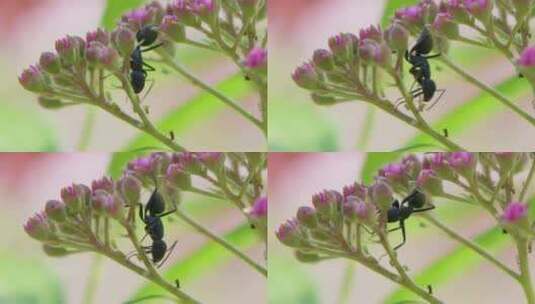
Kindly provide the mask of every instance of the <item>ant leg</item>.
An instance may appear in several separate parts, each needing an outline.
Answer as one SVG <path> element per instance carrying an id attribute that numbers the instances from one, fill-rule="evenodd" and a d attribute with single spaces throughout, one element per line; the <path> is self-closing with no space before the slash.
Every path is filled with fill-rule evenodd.
<path id="1" fill-rule="evenodd" d="M 143 103 L 143 102 L 151 91 L 154 86 L 155 82 L 154 80 L 150 80 L 150 84 L 148 89 L 146 91 L 144 95 L 141 100 L 141 103 Z"/>
<path id="2" fill-rule="evenodd" d="M 421 95 L 423 95 L 423 89 L 419 88 L 416 89 L 411 91 L 408 93 L 414 97 L 412 98 L 415 98 Z M 396 100 L 395 108 L 397 109 L 397 108 L 401 105 L 406 102 L 405 98 L 403 97 L 401 97 Z"/>
<path id="3" fill-rule="evenodd" d="M 141 242 L 145 241 L 144 240 L 148 235 L 148 233 L 145 233 L 145 234 L 140 241 Z"/>
<path id="4" fill-rule="evenodd" d="M 427 111 L 430 110 L 438 103 L 445 92 L 447 90 L 443 89 L 440 89 L 435 92 L 439 92 L 439 93 L 438 97 L 437 97 L 435 102 L 430 105 L 430 106 L 426 108 Z"/>
<path id="5" fill-rule="evenodd" d="M 433 205 L 432 205 L 429 207 L 419 209 L 415 209 L 411 212 L 416 213 L 423 212 L 435 209 L 437 207 Z"/>
<path id="6" fill-rule="evenodd" d="M 160 263 L 160 264 L 157 265 L 157 268 L 160 268 L 166 261 L 169 257 L 177 243 L 177 241 L 175 241 L 171 247 L 167 250 L 168 253 Z"/>
<path id="7" fill-rule="evenodd" d="M 176 206 L 174 206 L 174 207 L 172 210 L 156 215 L 161 218 L 176 212 L 177 210 Z"/>
<path id="8" fill-rule="evenodd" d="M 387 230 L 387 232 L 392 232 L 397 231 L 401 229 L 401 226 L 398 226 L 398 227 Z"/>
<path id="9" fill-rule="evenodd" d="M 147 52 L 162 46 L 163 45 L 165 44 L 162 42 L 160 43 L 155 45 L 147 48 L 146 49 L 142 49 L 141 52 Z"/>
<path id="10" fill-rule="evenodd" d="M 441 53 L 439 53 L 437 54 L 425 56 L 421 56 L 427 59 L 430 59 L 435 58 L 441 56 Z"/>
<path id="11" fill-rule="evenodd" d="M 150 65 L 145 62 L 143 62 L 142 65 L 147 68 L 146 69 L 147 72 L 151 72 L 156 71 L 156 69 Z"/>
<path id="12" fill-rule="evenodd" d="M 396 250 L 403 246 L 406 242 L 406 234 L 404 222 L 402 219 L 400 222 L 400 228 L 402 232 L 402 242 L 393 249 Z"/>

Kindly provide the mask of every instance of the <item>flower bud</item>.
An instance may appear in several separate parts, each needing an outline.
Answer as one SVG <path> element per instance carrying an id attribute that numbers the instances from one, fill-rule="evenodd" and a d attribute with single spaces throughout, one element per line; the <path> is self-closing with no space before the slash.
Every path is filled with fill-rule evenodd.
<path id="1" fill-rule="evenodd" d="M 525 77 L 533 84 L 535 84 L 535 46 L 529 46 L 524 49 L 520 55 L 519 59 L 517 61 L 517 66 L 520 73 Z"/>
<path id="2" fill-rule="evenodd" d="M 400 53 L 403 53 L 408 47 L 409 31 L 399 22 L 393 22 L 391 26 L 385 31 L 385 39 L 388 45 L 391 49 L 395 50 Z"/>
<path id="3" fill-rule="evenodd" d="M 145 156 L 147 157 L 141 157 L 134 160 L 129 163 L 128 168 L 133 171 L 137 174 L 141 176 L 152 176 L 155 171 L 156 167 L 156 163 L 154 159 L 149 156 Z"/>
<path id="4" fill-rule="evenodd" d="M 45 212 L 41 212 L 35 214 L 27 220 L 24 225 L 24 229 L 28 235 L 35 239 L 43 241 L 44 240 L 48 240 L 52 236 L 52 232 L 51 227 Z"/>
<path id="5" fill-rule="evenodd" d="M 252 69 L 265 69 L 267 68 L 268 56 L 267 50 L 263 48 L 257 47 L 255 47 L 249 52 L 244 62 L 244 64 L 247 68 Z"/>
<path id="6" fill-rule="evenodd" d="M 294 253 L 296 259 L 301 262 L 306 263 L 314 263 L 322 260 L 321 256 L 316 253 L 311 252 L 307 252 L 299 250 L 296 250 Z"/>
<path id="7" fill-rule="evenodd" d="M 373 52 L 373 59 L 375 63 L 382 67 L 387 67 L 391 66 L 391 56 L 392 52 L 391 50 L 386 43 L 382 43 L 377 45 Z"/>
<path id="8" fill-rule="evenodd" d="M 501 218 L 507 224 L 513 224 L 517 223 L 528 216 L 528 207 L 526 204 L 519 202 L 510 202 L 505 209 L 503 214 Z"/>
<path id="9" fill-rule="evenodd" d="M 94 180 L 93 180 L 91 184 L 91 189 L 93 193 L 97 190 L 103 190 L 109 193 L 113 193 L 114 189 L 114 184 L 112 179 L 108 177 L 105 176 L 100 179 Z"/>
<path id="10" fill-rule="evenodd" d="M 305 89 L 313 90 L 318 88 L 322 85 L 318 74 L 313 64 L 311 63 L 305 63 L 296 69 L 292 75 L 293 79 L 297 85 Z"/>
<path id="11" fill-rule="evenodd" d="M 118 182 L 119 187 L 119 191 L 128 204 L 132 205 L 137 204 L 140 200 L 141 186 L 141 182 L 134 176 L 129 174 L 122 177 Z"/>
<path id="12" fill-rule="evenodd" d="M 266 219 L 268 214 L 268 199 L 266 196 L 262 196 L 258 198 L 257 198 L 252 206 L 248 211 L 247 213 L 253 218 L 258 219 Z"/>
<path id="13" fill-rule="evenodd" d="M 217 3 L 215 0 L 192 0 L 190 3 L 192 9 L 200 18 L 208 23 L 214 22 L 213 21 L 213 19 L 216 18 L 219 10 Z"/>
<path id="14" fill-rule="evenodd" d="M 373 60 L 376 52 L 376 48 L 380 47 L 376 44 L 378 43 L 373 40 L 369 39 L 364 39 L 366 40 L 360 40 L 358 51 L 359 52 L 359 56 L 363 61 L 368 62 Z"/>
<path id="15" fill-rule="evenodd" d="M 58 99 L 45 97 L 43 96 L 39 96 L 38 98 L 38 102 L 40 106 L 46 109 L 53 110 L 59 109 L 65 106 L 65 105 L 62 101 Z"/>
<path id="16" fill-rule="evenodd" d="M 431 195 L 439 196 L 444 193 L 443 188 L 442 179 L 438 178 L 433 170 L 429 169 L 423 169 L 420 173 L 417 179 L 416 183 L 418 187 L 422 189 L 426 192 Z"/>
<path id="17" fill-rule="evenodd" d="M 471 17 L 468 12 L 462 0 L 448 0 L 447 4 L 446 5 L 447 12 L 449 12 L 452 16 L 454 20 L 460 23 L 465 24 L 470 24 L 473 22 Z"/>
<path id="18" fill-rule="evenodd" d="M 110 43 L 110 38 L 109 33 L 100 28 L 99 27 L 96 31 L 92 31 L 87 33 L 86 36 L 86 43 L 89 44 L 94 41 L 97 41 L 101 43 L 106 46 Z"/>
<path id="19" fill-rule="evenodd" d="M 223 165 L 225 160 L 224 153 L 220 152 L 196 152 L 195 155 L 199 162 L 200 162 L 209 169 L 213 171 L 219 171 L 218 169 Z"/>
<path id="20" fill-rule="evenodd" d="M 352 59 L 353 42 L 349 34 L 341 33 L 330 38 L 329 37 L 328 44 L 330 49 L 333 55 L 336 62 L 343 63 L 347 62 Z"/>
<path id="21" fill-rule="evenodd" d="M 378 175 L 385 178 L 388 183 L 395 189 L 405 189 L 408 185 L 408 175 L 405 168 L 402 164 L 394 163 L 393 164 L 389 164 L 384 167 L 380 169 Z"/>
<path id="22" fill-rule="evenodd" d="M 201 175 L 201 176 L 206 174 L 206 167 L 200 160 L 197 154 L 189 152 L 183 152 L 181 153 L 175 153 L 173 156 L 173 162 L 180 164 L 185 173 L 196 175 Z"/>
<path id="23" fill-rule="evenodd" d="M 61 197 L 67 208 L 67 213 L 72 214 L 77 213 L 80 209 L 84 200 L 84 195 L 80 186 L 81 185 L 73 184 L 70 186 L 68 186 L 61 189 Z"/>
<path id="24" fill-rule="evenodd" d="M 459 38 L 459 29 L 458 24 L 453 21 L 453 16 L 448 13 L 439 13 L 433 22 L 432 26 L 436 32 L 437 32 L 449 39 L 455 39 Z"/>
<path id="25" fill-rule="evenodd" d="M 64 66 L 68 66 L 72 65 L 76 61 L 79 49 L 77 49 L 78 45 L 74 38 L 70 36 L 66 36 L 55 41 L 55 48 Z"/>
<path id="26" fill-rule="evenodd" d="M 467 152 L 452 152 L 448 158 L 448 162 L 453 169 L 458 173 L 466 178 L 472 178 L 475 172 L 477 162 L 476 157 L 473 153 Z"/>
<path id="27" fill-rule="evenodd" d="M 168 13 L 171 13 L 177 17 L 180 22 L 188 26 L 197 27 L 201 24 L 198 18 L 195 14 L 193 14 L 192 10 L 187 1 L 181 0 L 175 0 L 169 4 L 168 3 L 167 9 Z"/>
<path id="28" fill-rule="evenodd" d="M 316 93 L 312 93 L 311 96 L 312 101 L 317 105 L 322 106 L 329 106 L 337 104 L 339 101 L 334 97 L 327 95 L 323 95 Z"/>
<path id="29" fill-rule="evenodd" d="M 327 50 L 323 49 L 319 49 L 314 51 L 313 58 L 314 65 L 321 69 L 325 71 L 330 71 L 335 68 L 334 67 L 334 61 L 332 53 Z"/>
<path id="30" fill-rule="evenodd" d="M 298 247 L 301 245 L 300 228 L 297 219 L 293 218 L 280 225 L 277 231 L 276 230 L 276 235 L 279 240 L 280 241 L 287 246 L 292 247 Z"/>
<path id="31" fill-rule="evenodd" d="M 422 26 L 424 21 L 424 12 L 422 7 L 418 5 L 414 5 L 414 6 L 405 7 L 400 9 L 395 12 L 395 17 L 400 20 L 401 20 L 406 24 L 410 26 Z"/>
<path id="32" fill-rule="evenodd" d="M 54 246 L 47 244 L 43 244 L 42 247 L 43 250 L 47 256 L 52 257 L 62 257 L 70 254 L 71 252 L 65 248 L 56 246 Z"/>
<path id="33" fill-rule="evenodd" d="M 332 190 L 325 190 L 317 194 L 313 195 L 312 199 L 312 203 L 316 209 L 317 212 L 326 215 L 330 215 L 333 211 L 337 210 L 337 206 L 341 204 L 343 200 L 343 196 L 336 191 Z"/>
<path id="34" fill-rule="evenodd" d="M 168 166 L 166 174 L 166 178 L 170 183 L 172 185 L 177 188 L 185 190 L 190 188 L 191 186 L 191 176 L 186 172 L 184 170 L 181 164 L 175 163 L 173 163 Z"/>
<path id="35" fill-rule="evenodd" d="M 298 209 L 296 217 L 299 222 L 299 223 L 306 227 L 310 228 L 314 228 L 318 226 L 318 221 L 315 209 L 307 206 L 302 206 Z"/>
<path id="36" fill-rule="evenodd" d="M 117 195 L 110 195 L 111 199 L 106 200 L 104 203 L 104 209 L 107 215 L 112 217 L 116 219 L 121 219 L 123 218 L 124 208 L 124 203 L 122 199 Z"/>
<path id="37" fill-rule="evenodd" d="M 159 28 L 164 33 L 175 42 L 183 42 L 186 38 L 186 32 L 184 27 L 180 22 L 179 24 L 178 18 L 174 15 L 168 15 L 164 16 Z"/>
<path id="38" fill-rule="evenodd" d="M 248 19 L 253 16 L 258 8 L 258 5 L 259 1 L 257 0 L 237 0 L 238 5 L 239 5 L 244 17 Z"/>
<path id="39" fill-rule="evenodd" d="M 367 195 L 368 191 L 367 187 L 362 184 L 356 183 L 349 185 L 343 187 L 343 195 L 344 199 L 347 199 L 347 197 L 352 196 L 356 197 L 362 200 L 365 200 Z"/>
<path id="40" fill-rule="evenodd" d="M 97 57 L 99 62 L 101 66 L 109 70 L 114 70 L 118 69 L 119 63 L 119 55 L 117 51 L 113 48 L 109 47 L 103 47 Z"/>
<path id="41" fill-rule="evenodd" d="M 60 201 L 56 200 L 50 200 L 46 203 L 45 208 L 45 212 L 48 217 L 54 221 L 59 222 L 63 222 L 66 218 L 66 207 L 64 203 Z"/>
<path id="42" fill-rule="evenodd" d="M 61 66 L 59 57 L 54 53 L 52 52 L 45 52 L 40 55 L 39 65 L 42 69 L 51 74 L 56 74 L 60 72 Z"/>
<path id="43" fill-rule="evenodd" d="M 471 14 L 478 19 L 484 23 L 488 22 L 489 18 L 490 18 L 493 7 L 492 2 L 491 0 L 464 0 L 464 5 L 470 14 Z"/>
<path id="44" fill-rule="evenodd" d="M 427 24 L 432 22 L 435 18 L 438 12 L 438 7 L 434 0 L 423 0 L 417 5 L 422 8 L 423 14 L 424 23 Z"/>
<path id="45" fill-rule="evenodd" d="M 448 157 L 446 153 L 436 152 L 438 153 L 434 153 L 430 154 L 426 157 L 423 168 L 428 169 L 432 169 L 439 178 L 447 180 L 456 180 L 457 176 L 450 166 L 448 161 Z"/>
<path id="46" fill-rule="evenodd" d="M 407 175 L 411 180 L 415 180 L 419 174 L 422 168 L 422 164 L 420 160 L 417 156 L 413 154 L 409 154 L 409 155 L 403 158 L 401 163 L 404 168 L 404 170 Z"/>
<path id="47" fill-rule="evenodd" d="M 136 42 L 136 38 L 134 32 L 125 26 L 119 26 L 112 34 L 114 44 L 120 53 L 124 57 L 129 57 L 133 51 L 135 47 Z"/>
<path id="48" fill-rule="evenodd" d="M 154 16 L 152 11 L 143 7 L 141 8 L 135 9 L 131 11 L 126 13 L 123 20 L 132 25 L 138 30 L 142 28 L 145 25 L 150 24 Z"/>
<path id="49" fill-rule="evenodd" d="M 394 199 L 393 197 L 393 193 L 392 189 L 389 184 L 383 181 L 379 180 L 374 183 L 371 187 L 371 196 L 373 203 L 377 205 L 379 209 L 384 211 L 388 210 L 391 206 Z"/>
<path id="50" fill-rule="evenodd" d="M 366 39 L 368 39 L 372 40 L 376 42 L 382 42 L 383 36 L 380 26 L 378 26 L 370 25 L 369 27 L 360 29 L 359 33 L 359 37 L 360 41 L 362 41 Z"/>
<path id="51" fill-rule="evenodd" d="M 45 75 L 38 66 L 31 65 L 28 69 L 25 69 L 19 77 L 19 82 L 25 89 L 29 91 L 39 93 L 48 91 L 48 83 L 47 79 Z"/>
<path id="52" fill-rule="evenodd" d="M 520 21 L 523 18 L 531 11 L 533 0 L 511 0 L 512 4 L 513 5 L 516 18 Z"/>
<path id="53" fill-rule="evenodd" d="M 502 174 L 506 174 L 510 172 L 510 171 L 515 165 L 517 158 L 518 154 L 514 152 L 495 152 L 494 155 L 499 165 L 500 170 Z"/>

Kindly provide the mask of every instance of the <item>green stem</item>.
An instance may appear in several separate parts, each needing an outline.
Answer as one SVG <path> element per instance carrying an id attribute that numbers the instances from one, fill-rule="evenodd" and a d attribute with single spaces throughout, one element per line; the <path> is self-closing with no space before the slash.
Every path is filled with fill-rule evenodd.
<path id="1" fill-rule="evenodd" d="M 524 240 L 520 240 L 516 240 L 517 244 L 520 272 L 519 283 L 521 284 L 526 297 L 527 304 L 535 304 L 535 294 L 533 288 L 529 266 L 528 249 L 528 241 Z"/>
<path id="2" fill-rule="evenodd" d="M 519 201 L 522 202 L 523 202 L 524 199 L 530 184 L 533 178 L 535 171 L 535 159 L 533 159 L 532 162 L 530 170 L 528 174 L 528 176 L 524 183 L 523 187 L 519 196 Z"/>
<path id="3" fill-rule="evenodd" d="M 224 200 L 225 198 L 225 197 L 209 191 L 204 190 L 194 187 L 190 187 L 186 189 L 186 191 L 210 197 L 217 199 Z"/>
<path id="4" fill-rule="evenodd" d="M 370 136 L 372 131 L 375 118 L 375 109 L 374 107 L 368 106 L 365 119 L 362 126 L 361 127 L 361 132 L 360 132 L 357 144 L 357 148 L 362 151 L 365 151 L 370 139 Z"/>
<path id="5" fill-rule="evenodd" d="M 483 248 L 474 242 L 458 234 L 436 218 L 429 214 L 422 213 L 419 215 L 428 222 L 444 232 L 445 234 L 469 248 L 496 266 L 510 276 L 516 280 L 519 276 L 516 272 L 498 260 L 491 254 Z"/>
<path id="6" fill-rule="evenodd" d="M 499 92 L 493 88 L 485 84 L 480 81 L 475 77 L 465 71 L 460 67 L 451 61 L 447 56 L 443 55 L 438 58 L 438 59 L 449 67 L 466 80 L 482 90 L 487 92 L 503 104 L 519 115 L 529 123 L 535 127 L 535 118 L 530 115 L 517 106 L 511 101 Z"/>
<path id="7" fill-rule="evenodd" d="M 218 236 L 203 226 L 187 214 L 181 209 L 177 208 L 176 213 L 179 217 L 199 232 L 222 246 L 229 251 L 259 272 L 263 275 L 267 277 L 267 269 L 262 266 L 258 264 L 249 257 L 244 253 L 234 246 L 222 238 Z"/>
<path id="8" fill-rule="evenodd" d="M 340 288 L 339 295 L 337 303 L 340 304 L 344 304 L 348 303 L 348 302 L 352 284 L 353 286 L 355 275 L 355 264 L 351 262 L 349 262 L 345 267 L 344 275 L 343 276 L 342 283 Z"/>
<path id="9" fill-rule="evenodd" d="M 163 62 L 171 68 L 183 76 L 194 85 L 202 89 L 217 98 L 225 104 L 237 112 L 245 118 L 251 122 L 259 128 L 265 133 L 266 132 L 262 123 L 252 115 L 242 108 L 234 101 L 209 85 L 205 83 L 194 75 L 192 74 L 179 64 L 174 61 L 172 57 L 164 52 L 160 52 Z"/>
<path id="10" fill-rule="evenodd" d="M 98 285 L 102 267 L 102 258 L 100 254 L 95 254 L 92 262 L 90 266 L 90 272 L 86 284 L 84 292 L 83 303 L 86 304 L 90 304 L 94 302 L 94 298 Z"/>
<path id="11" fill-rule="evenodd" d="M 88 106 L 86 110 L 86 112 L 84 120 L 80 137 L 77 146 L 77 150 L 79 151 L 83 151 L 87 149 L 91 139 L 94 127 L 95 119 L 95 111 L 93 107 Z"/>

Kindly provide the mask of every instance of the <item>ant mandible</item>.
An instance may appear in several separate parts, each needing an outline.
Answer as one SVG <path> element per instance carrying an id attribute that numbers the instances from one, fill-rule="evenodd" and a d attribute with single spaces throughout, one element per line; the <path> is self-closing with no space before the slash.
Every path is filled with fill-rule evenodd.
<path id="1" fill-rule="evenodd" d="M 396 250 L 405 244 L 406 240 L 405 220 L 406 220 L 414 213 L 423 212 L 431 210 L 435 208 L 435 206 L 431 205 L 428 207 L 424 207 L 426 204 L 426 195 L 422 192 L 417 189 L 415 189 L 412 193 L 402 200 L 401 205 L 397 199 L 392 203 L 392 207 L 387 211 L 387 222 L 390 223 L 399 222 L 399 227 L 388 230 L 388 232 L 396 231 L 401 229 L 402 235 L 402 242 L 393 249 Z"/>
<path id="2" fill-rule="evenodd" d="M 410 51 L 406 50 L 405 53 L 405 60 L 411 64 L 412 66 L 409 71 L 413 75 L 415 82 L 411 88 L 410 94 L 415 98 L 422 96 L 424 102 L 428 102 L 433 99 L 436 92 L 440 92 L 439 96 L 435 102 L 427 108 L 429 110 L 439 101 L 445 91 L 444 89 L 437 90 L 435 82 L 431 78 L 431 69 L 428 60 L 439 56 L 442 54 L 428 55 L 433 48 L 433 39 L 428 29 L 424 27 L 415 44 Z M 414 90 L 412 89 L 415 83 L 418 83 L 420 87 Z"/>
<path id="3" fill-rule="evenodd" d="M 130 76 L 130 83 L 135 93 L 138 94 L 144 90 L 147 72 L 156 71 L 153 67 L 144 62 L 142 57 L 142 53 L 155 49 L 163 45 L 163 42 L 150 47 L 156 40 L 158 36 L 157 26 L 152 25 L 144 25 L 136 34 L 136 39 L 138 44 L 133 51 L 130 57 L 130 65 L 131 69 Z M 144 49 L 141 49 L 142 46 L 148 47 Z"/>

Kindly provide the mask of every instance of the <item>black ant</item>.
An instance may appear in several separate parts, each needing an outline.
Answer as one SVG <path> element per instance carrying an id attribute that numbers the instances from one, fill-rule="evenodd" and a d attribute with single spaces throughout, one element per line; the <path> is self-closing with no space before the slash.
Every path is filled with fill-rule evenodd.
<path id="1" fill-rule="evenodd" d="M 430 109 L 439 101 L 445 90 L 441 90 L 437 90 L 435 82 L 431 78 L 431 70 L 428 59 L 435 58 L 442 54 L 439 54 L 425 56 L 430 53 L 433 48 L 433 39 L 427 28 L 424 28 L 420 34 L 415 44 L 410 51 L 406 50 L 405 53 L 405 60 L 411 64 L 412 66 L 409 71 L 413 75 L 415 82 L 419 84 L 420 88 L 413 90 L 414 84 L 411 88 L 410 94 L 415 98 L 422 96 L 425 103 L 432 100 L 436 92 L 438 91 L 441 93 L 435 102 L 427 108 Z"/>
<path id="2" fill-rule="evenodd" d="M 387 231 L 390 232 L 400 230 L 402 231 L 402 242 L 393 249 L 396 250 L 405 244 L 406 240 L 405 221 L 414 213 L 420 212 L 424 212 L 435 208 L 434 204 L 432 206 L 423 208 L 426 204 L 426 195 L 422 192 L 416 189 L 400 203 L 397 199 L 392 203 L 392 207 L 387 211 L 387 223 L 399 222 L 399 227 Z"/>
<path id="3" fill-rule="evenodd" d="M 158 32 L 155 26 L 151 25 L 145 25 L 136 34 L 136 39 L 138 44 L 130 56 L 130 65 L 131 69 L 130 76 L 130 83 L 135 93 L 138 94 L 144 89 L 147 72 L 156 71 L 153 67 L 144 62 L 142 57 L 142 53 L 155 49 L 163 45 L 163 42 L 150 47 L 156 40 L 158 36 Z M 149 47 L 141 50 L 142 46 Z"/>
<path id="4" fill-rule="evenodd" d="M 176 245 L 176 240 L 168 250 L 167 244 L 163 241 L 164 233 L 164 226 L 161 218 L 176 212 L 176 207 L 172 210 L 165 212 L 165 203 L 163 197 L 156 188 L 151 195 L 151 196 L 143 211 L 143 205 L 139 203 L 139 217 L 145 224 L 145 228 L 146 234 L 141 241 L 148 235 L 152 240 L 152 245 L 142 247 L 147 253 L 151 253 L 153 263 L 162 262 L 157 266 L 160 267 L 165 262 Z M 166 251 L 170 253 L 164 258 Z"/>

